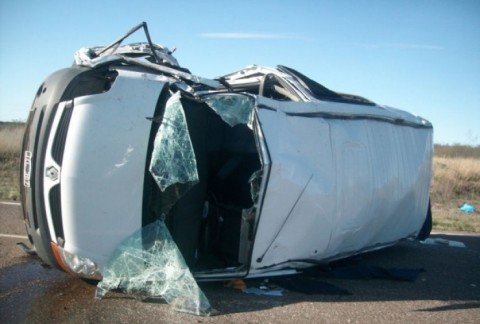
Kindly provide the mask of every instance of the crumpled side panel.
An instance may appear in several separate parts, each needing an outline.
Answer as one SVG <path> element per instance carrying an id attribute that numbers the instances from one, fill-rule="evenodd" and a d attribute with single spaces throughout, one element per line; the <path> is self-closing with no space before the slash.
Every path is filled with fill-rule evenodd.
<path id="1" fill-rule="evenodd" d="M 154 297 L 161 297 L 177 311 L 190 313 L 198 315 L 210 315 L 211 307 L 208 300 L 197 284 L 163 221 L 156 221 L 139 230 L 122 242 L 111 256 L 109 261 L 103 272 L 103 280 L 97 285 L 96 296 L 97 300 L 103 298 L 108 291 L 118 289 L 142 299 Z"/>
<path id="2" fill-rule="evenodd" d="M 188 130 L 186 119 L 180 100 L 180 93 L 176 93 L 167 102 L 162 123 L 156 136 L 150 166 L 150 171 L 158 185 L 163 192 L 170 186 L 177 184 L 181 184 L 175 190 L 176 200 L 195 184 L 199 181 L 195 155 Z"/>
<path id="3" fill-rule="evenodd" d="M 228 124 L 232 127 L 239 124 L 245 124 L 252 130 L 253 118 L 253 108 L 256 100 L 251 96 L 239 94 L 216 94 L 214 95 L 209 95 L 203 98 L 204 102 L 211 108 Z"/>

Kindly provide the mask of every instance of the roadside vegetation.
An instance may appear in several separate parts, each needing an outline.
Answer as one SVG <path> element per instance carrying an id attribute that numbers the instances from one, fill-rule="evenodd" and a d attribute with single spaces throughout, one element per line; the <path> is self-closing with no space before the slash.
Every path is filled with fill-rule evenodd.
<path id="1" fill-rule="evenodd" d="M 480 146 L 446 145 L 435 145 L 435 155 L 433 163 L 433 172 L 431 192 L 431 198 L 433 218 L 433 228 L 437 230 L 480 232 L 480 183 Z M 16 122 L 0 122 L 0 200 L 19 200 L 19 171 L 21 144 L 24 128 L 24 123 Z M 467 214 L 462 212 L 458 209 L 465 202 L 477 207 L 477 213 Z"/>
<path id="2" fill-rule="evenodd" d="M 16 122 L 0 122 L 0 200 L 19 200 L 19 175 L 20 156 L 22 139 L 24 128 L 24 123 Z"/>
<path id="3" fill-rule="evenodd" d="M 435 145 L 435 155 L 433 163 L 433 174 L 431 191 L 431 195 L 433 222 L 433 228 L 439 230 L 454 230 L 472 232 L 480 232 L 480 146 L 475 147 L 458 145 L 449 146 L 439 145 Z M 478 212 L 469 214 L 460 211 L 459 207 L 465 203 L 467 203 L 476 207 Z"/>

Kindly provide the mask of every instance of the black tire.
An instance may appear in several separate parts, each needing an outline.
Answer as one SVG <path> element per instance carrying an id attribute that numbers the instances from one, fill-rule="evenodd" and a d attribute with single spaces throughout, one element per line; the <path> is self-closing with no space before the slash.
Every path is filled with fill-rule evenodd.
<path id="1" fill-rule="evenodd" d="M 417 239 L 422 241 L 428 238 L 430 235 L 432 228 L 432 217 L 431 206 L 430 201 L 429 201 L 427 213 L 425 221 L 420 231 L 417 236 Z"/>

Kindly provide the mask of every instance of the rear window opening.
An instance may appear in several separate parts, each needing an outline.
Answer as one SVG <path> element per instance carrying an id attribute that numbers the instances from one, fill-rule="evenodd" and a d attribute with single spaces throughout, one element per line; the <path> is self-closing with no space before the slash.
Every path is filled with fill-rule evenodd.
<path id="1" fill-rule="evenodd" d="M 356 95 L 348 94 L 341 93 L 333 91 L 320 84 L 294 69 L 284 66 L 278 66 L 279 70 L 291 75 L 306 89 L 317 99 L 321 100 L 353 104 L 374 105 L 376 104 L 365 98 Z"/>
<path id="2" fill-rule="evenodd" d="M 298 90 L 289 82 L 287 78 L 282 77 L 277 74 L 266 71 L 262 73 L 249 72 L 247 67 L 247 72 L 232 74 L 219 79 L 226 89 L 233 89 L 237 92 L 244 92 L 280 101 L 305 101 L 299 94 Z M 276 70 L 294 79 L 303 90 L 310 94 L 313 98 L 324 101 L 375 106 L 374 102 L 360 96 L 337 92 L 329 89 L 296 70 L 282 65 L 278 65 Z M 253 68 L 259 68 L 254 65 Z"/>

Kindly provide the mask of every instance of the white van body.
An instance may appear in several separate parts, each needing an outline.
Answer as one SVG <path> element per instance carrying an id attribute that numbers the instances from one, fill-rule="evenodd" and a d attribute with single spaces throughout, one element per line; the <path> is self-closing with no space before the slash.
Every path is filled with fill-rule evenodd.
<path id="1" fill-rule="evenodd" d="M 98 55 L 102 47 L 77 52 L 77 65 L 51 75 L 39 89 L 31 110 L 24 141 L 22 164 L 22 195 L 27 231 L 40 256 L 48 263 L 83 277 L 100 279 L 110 256 L 122 241 L 151 221 L 168 218 L 170 210 L 152 214 L 150 202 L 165 189 L 151 191 L 152 149 L 162 150 L 154 143 L 176 139 L 176 133 L 167 133 L 166 109 L 170 106 L 187 112 L 186 103 L 225 128 L 224 133 L 236 127 L 252 138 L 250 147 L 239 153 L 252 161 L 249 165 L 253 170 L 239 180 L 250 188 L 251 202 L 246 205 L 216 200 L 224 189 L 217 182 L 211 187 L 210 180 L 202 180 L 200 161 L 188 114 L 185 118 L 189 128 L 183 128 L 192 144 L 188 147 L 175 147 L 163 156 L 167 168 L 176 168 L 167 162 L 169 154 L 193 152 L 196 160 L 184 167 L 200 174 L 197 179 L 189 178 L 187 191 L 205 185 L 201 200 L 203 213 L 196 215 L 203 223 L 198 230 L 207 242 L 203 248 L 205 255 L 218 248 L 211 245 L 228 241 L 224 236 L 236 237 L 228 251 L 234 258 L 223 266 L 213 265 L 193 272 L 198 279 L 209 280 L 239 277 L 254 277 L 291 273 L 314 264 L 324 263 L 393 244 L 403 239 L 417 237 L 429 213 L 429 192 L 432 168 L 432 125 L 426 120 L 401 110 L 375 104 L 361 97 L 339 94 L 318 85 L 294 70 L 284 67 L 271 68 L 252 66 L 216 79 L 200 78 L 179 67 L 168 49 L 157 45 L 156 51 L 163 54 L 161 63 L 151 61 L 152 52 L 148 44 L 119 47 L 116 53 Z M 214 208 L 219 212 L 234 209 L 235 224 L 214 240 L 208 237 L 215 228 L 222 228 L 222 215 L 213 225 L 206 220 Z M 242 174 L 242 163 L 236 165 L 237 171 L 228 171 L 229 163 L 215 169 L 221 177 Z M 227 103 L 245 114 L 232 125 Z M 236 151 L 222 148 L 221 153 L 235 157 Z M 213 161 L 212 151 L 205 149 L 206 160 Z M 184 187 L 182 182 L 173 180 L 168 185 Z M 163 197 L 173 205 L 182 201 Z M 202 248 L 195 241 L 197 259 Z M 236 199 L 229 193 L 229 202 Z M 206 141 L 218 140 L 212 136 Z"/>

